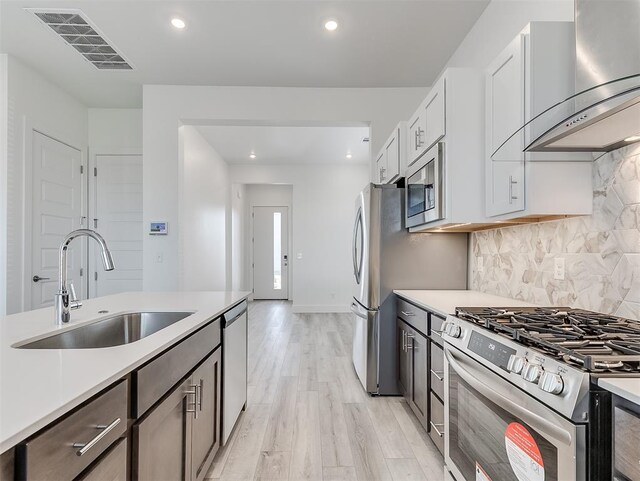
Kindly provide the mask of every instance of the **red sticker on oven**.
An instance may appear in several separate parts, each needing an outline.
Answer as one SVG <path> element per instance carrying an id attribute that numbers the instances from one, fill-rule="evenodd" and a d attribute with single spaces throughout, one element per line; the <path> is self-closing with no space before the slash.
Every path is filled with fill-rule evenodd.
<path id="1" fill-rule="evenodd" d="M 518 481 L 544 481 L 545 476 L 543 462 L 540 450 L 534 439 L 527 429 L 522 425 L 516 422 L 509 424 L 505 432 L 505 443 L 507 455 L 512 469 Z"/>

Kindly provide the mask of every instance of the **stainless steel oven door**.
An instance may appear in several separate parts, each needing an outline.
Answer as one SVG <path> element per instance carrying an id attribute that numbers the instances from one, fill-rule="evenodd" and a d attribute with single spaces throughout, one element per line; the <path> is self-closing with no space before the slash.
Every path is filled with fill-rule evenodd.
<path id="1" fill-rule="evenodd" d="M 405 205 L 406 227 L 413 227 L 445 218 L 444 197 L 444 142 L 439 142 L 422 156 L 417 162 L 408 169 L 405 193 Z"/>
<path id="2" fill-rule="evenodd" d="M 445 350 L 445 464 L 457 481 L 584 481 L 586 477 L 586 455 L 585 426 L 575 424 L 566 419 L 500 377 L 457 349 L 447 344 Z"/>

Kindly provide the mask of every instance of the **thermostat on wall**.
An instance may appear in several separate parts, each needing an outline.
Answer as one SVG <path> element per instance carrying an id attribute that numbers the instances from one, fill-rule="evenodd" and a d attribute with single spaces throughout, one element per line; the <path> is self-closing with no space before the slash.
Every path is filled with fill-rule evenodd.
<path id="1" fill-rule="evenodd" d="M 167 235 L 168 233 L 168 223 L 166 222 L 152 222 L 150 223 L 149 234 L 152 235 Z"/>

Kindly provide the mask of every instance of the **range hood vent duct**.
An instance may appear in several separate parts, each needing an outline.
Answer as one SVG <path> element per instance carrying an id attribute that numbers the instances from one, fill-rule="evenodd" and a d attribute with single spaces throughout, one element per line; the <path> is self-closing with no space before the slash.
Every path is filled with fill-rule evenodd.
<path id="1" fill-rule="evenodd" d="M 505 141 L 492 155 L 492 160 L 509 161 L 521 157 L 523 151 L 530 152 L 561 153 L 557 155 L 544 154 L 550 160 L 585 160 L 585 153 L 608 152 L 640 140 L 640 27 L 640 0 L 576 0 L 576 94 L 552 106 L 529 121 Z"/>
<path id="2" fill-rule="evenodd" d="M 97 27 L 88 20 L 82 11 L 75 9 L 50 9 L 28 8 L 26 10 L 34 15 L 81 55 L 98 70 L 133 70 L 132 65 L 113 45 L 109 43 Z"/>

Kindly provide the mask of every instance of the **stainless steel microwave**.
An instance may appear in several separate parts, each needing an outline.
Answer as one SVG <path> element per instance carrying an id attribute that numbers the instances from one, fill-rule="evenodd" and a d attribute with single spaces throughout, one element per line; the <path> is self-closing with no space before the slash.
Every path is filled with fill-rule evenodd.
<path id="1" fill-rule="evenodd" d="M 405 194 L 406 228 L 413 227 L 440 220 L 445 218 L 445 179 L 444 142 L 438 142 L 412 165 L 407 169 Z"/>

